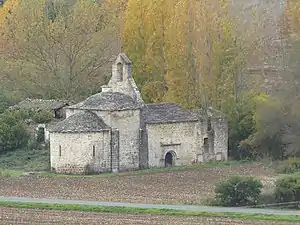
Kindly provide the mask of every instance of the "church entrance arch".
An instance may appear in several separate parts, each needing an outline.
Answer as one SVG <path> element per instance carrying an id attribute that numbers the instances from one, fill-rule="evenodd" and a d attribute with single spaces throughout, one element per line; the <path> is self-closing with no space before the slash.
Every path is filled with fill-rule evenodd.
<path id="1" fill-rule="evenodd" d="M 166 153 L 165 158 L 165 167 L 168 167 L 176 165 L 175 164 L 176 154 L 174 151 L 170 151 Z"/>

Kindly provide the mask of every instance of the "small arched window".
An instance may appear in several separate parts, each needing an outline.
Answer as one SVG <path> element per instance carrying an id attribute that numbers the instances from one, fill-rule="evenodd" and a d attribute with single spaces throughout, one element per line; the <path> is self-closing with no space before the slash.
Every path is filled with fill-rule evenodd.
<path id="1" fill-rule="evenodd" d="M 123 65 L 120 61 L 117 65 L 118 80 L 119 81 L 123 81 Z"/>

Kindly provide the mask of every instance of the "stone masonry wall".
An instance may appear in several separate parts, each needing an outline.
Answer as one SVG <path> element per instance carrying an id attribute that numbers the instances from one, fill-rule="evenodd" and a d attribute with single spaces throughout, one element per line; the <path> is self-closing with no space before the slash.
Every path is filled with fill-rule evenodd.
<path id="1" fill-rule="evenodd" d="M 212 128 L 214 131 L 214 137 L 215 135 L 214 142 L 214 148 L 215 154 L 220 155 L 222 161 L 227 161 L 228 159 L 228 123 L 226 119 L 222 118 L 214 118 L 216 119 L 212 119 Z"/>
<path id="2" fill-rule="evenodd" d="M 113 129 L 117 129 L 119 133 L 119 171 L 124 171 L 134 169 L 139 169 L 139 141 L 140 119 L 140 110 L 138 109 L 136 110 L 127 110 L 110 112 L 108 111 L 93 111 L 100 117 L 101 117 L 106 124 Z"/>
<path id="3" fill-rule="evenodd" d="M 118 129 L 119 133 L 119 160 L 120 158 L 119 166 L 119 170 L 122 171 L 134 169 L 139 169 L 139 152 L 140 142 L 139 138 L 140 126 L 140 110 L 139 109 L 135 110 L 131 110 L 115 111 L 111 112 L 107 111 L 92 111 L 102 118 L 105 123 L 110 127 L 114 129 Z M 72 115 L 81 111 L 80 109 L 67 109 L 67 117 Z"/>
<path id="4" fill-rule="evenodd" d="M 105 132 L 93 133 L 64 133 L 66 134 L 58 133 L 50 133 L 50 140 L 51 166 L 56 172 L 61 173 L 82 173 L 88 170 L 90 170 L 85 172 L 110 172 L 111 168 L 111 152 L 110 147 L 111 135 L 109 131 L 103 131 Z"/>
<path id="5" fill-rule="evenodd" d="M 203 162 L 218 161 L 227 161 L 228 147 L 228 128 L 227 121 L 224 119 L 215 118 L 211 118 L 211 130 L 208 130 L 208 119 L 201 119 L 197 124 L 197 131 L 199 134 L 197 142 L 200 149 L 201 149 L 200 154 L 197 155 L 197 163 Z M 206 150 L 204 141 L 207 137 L 208 141 L 208 147 Z"/>
<path id="6" fill-rule="evenodd" d="M 164 160 L 166 153 L 170 151 L 175 151 L 176 155 L 175 165 L 186 165 L 194 163 L 196 159 L 197 154 L 201 150 L 197 148 L 196 135 L 196 122 L 187 122 L 185 123 L 180 123 L 158 124 L 147 124 L 146 126 L 148 133 L 149 164 L 149 167 L 164 167 Z"/>
<path id="7" fill-rule="evenodd" d="M 130 96 L 136 101 L 143 104 L 143 100 L 136 84 L 132 76 L 132 65 L 127 63 L 123 61 L 122 57 L 118 57 L 115 62 L 112 66 L 112 76 L 107 86 L 110 87 L 107 89 L 113 92 L 119 92 Z M 118 64 L 121 63 L 122 67 L 122 72 L 118 70 Z"/>
<path id="8" fill-rule="evenodd" d="M 112 172 L 118 172 L 119 170 L 120 155 L 119 152 L 119 130 L 115 129 L 113 129 L 111 135 L 111 160 Z"/>
<path id="9" fill-rule="evenodd" d="M 140 135 L 139 139 L 140 143 L 139 156 L 139 168 L 141 169 L 145 169 L 149 167 L 149 161 L 148 144 L 148 132 L 145 126 L 143 126 L 141 130 L 140 128 Z"/>
<path id="10" fill-rule="evenodd" d="M 197 138 L 196 140 L 198 149 L 200 149 L 198 152 L 197 156 L 196 163 L 199 163 L 213 161 L 215 160 L 214 147 L 214 140 L 212 136 L 207 132 L 208 124 L 208 120 L 206 119 L 200 119 L 196 126 Z M 205 146 L 204 139 L 208 138 L 208 149 L 205 149 Z"/>
<path id="11" fill-rule="evenodd" d="M 66 118 L 67 118 L 71 116 L 76 113 L 80 112 L 82 110 L 77 109 L 79 110 L 66 108 L 65 111 L 66 109 Z"/>
<path id="12" fill-rule="evenodd" d="M 119 132 L 119 171 L 124 171 L 134 169 L 139 169 L 139 148 L 140 144 L 139 140 L 140 124 L 140 109 L 136 110 L 129 110 L 110 112 L 111 128 L 117 128 Z"/>

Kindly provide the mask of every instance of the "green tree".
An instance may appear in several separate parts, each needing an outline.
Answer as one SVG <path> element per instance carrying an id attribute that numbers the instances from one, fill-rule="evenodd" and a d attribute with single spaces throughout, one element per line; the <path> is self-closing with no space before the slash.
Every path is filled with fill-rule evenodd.
<path id="1" fill-rule="evenodd" d="M 26 147 L 28 143 L 29 137 L 29 135 L 27 131 L 26 126 L 23 121 L 24 121 L 24 117 L 23 113 L 16 111 L 12 111 L 8 110 L 0 116 L 0 153 L 3 152 L 15 150 L 19 148 Z"/>
<path id="2" fill-rule="evenodd" d="M 114 6 L 107 2 L 102 4 L 95 2 L 80 0 L 71 5 L 60 1 L 51 1 L 50 5 L 44 1 L 31 0 L 29 1 L 22 1 L 19 5 L 5 20 L 4 33 L 7 40 L 8 41 L 19 48 L 20 53 L 16 59 L 11 59 L 12 62 L 7 71 L 10 80 L 14 81 L 17 88 L 23 91 L 24 94 L 32 94 L 39 97 L 48 98 L 55 98 L 78 99 L 92 92 L 100 86 L 105 81 L 106 71 L 108 67 L 108 63 L 112 56 L 119 51 L 116 42 L 119 36 L 116 26 L 117 19 Z"/>
<path id="3" fill-rule="evenodd" d="M 167 43 L 167 27 L 169 23 L 171 10 L 172 7 L 176 1 L 165 0 L 149 1 L 141 0 L 143 1 L 129 0 L 125 16 L 124 43 L 124 50 L 132 60 L 134 63 L 134 76 L 138 85 L 141 89 L 143 96 L 147 102 L 161 102 L 166 91 L 165 75 L 167 71 L 166 53 Z"/>

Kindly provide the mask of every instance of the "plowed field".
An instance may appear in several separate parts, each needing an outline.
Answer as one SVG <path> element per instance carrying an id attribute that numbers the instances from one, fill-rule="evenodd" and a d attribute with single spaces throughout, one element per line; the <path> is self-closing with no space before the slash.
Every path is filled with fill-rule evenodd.
<path id="1" fill-rule="evenodd" d="M 120 176 L 106 177 L 73 178 L 57 177 L 41 177 L 29 176 L 14 178 L 0 179 L 0 195 L 5 196 L 33 197 L 38 198 L 48 198 L 82 200 L 127 202 L 138 203 L 179 204 L 199 204 L 208 197 L 212 197 L 214 192 L 214 183 L 235 174 L 246 175 L 251 175 L 266 181 L 274 175 L 272 172 L 265 169 L 260 165 L 236 165 L 234 166 L 228 166 L 178 170 L 170 172 L 166 172 Z"/>
<path id="2" fill-rule="evenodd" d="M 219 218 L 184 217 L 157 215 L 135 215 L 121 214 L 99 213 L 64 212 L 58 211 L 52 211 L 28 209 L 21 209 L 0 207 L 0 224 L 3 225 L 71 225 L 277 225 L 300 224 L 298 223 L 279 222 L 263 221 L 248 221 Z"/>

